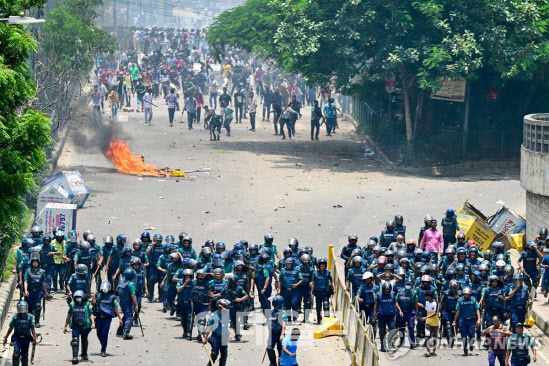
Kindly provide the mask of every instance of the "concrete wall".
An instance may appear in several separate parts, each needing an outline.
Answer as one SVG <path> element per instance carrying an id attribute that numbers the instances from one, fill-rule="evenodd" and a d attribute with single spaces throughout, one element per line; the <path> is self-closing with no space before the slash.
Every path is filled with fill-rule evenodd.
<path id="1" fill-rule="evenodd" d="M 538 152 L 527 149 L 523 145 L 521 148 L 521 185 L 526 191 L 540 195 L 549 196 L 549 183 L 548 179 L 549 173 L 549 154 L 547 153 Z"/>
<path id="2" fill-rule="evenodd" d="M 526 218 L 527 222 L 526 235 L 528 241 L 534 238 L 538 235 L 540 227 L 544 226 L 549 228 L 549 197 L 532 193 L 527 191 L 526 194 Z"/>

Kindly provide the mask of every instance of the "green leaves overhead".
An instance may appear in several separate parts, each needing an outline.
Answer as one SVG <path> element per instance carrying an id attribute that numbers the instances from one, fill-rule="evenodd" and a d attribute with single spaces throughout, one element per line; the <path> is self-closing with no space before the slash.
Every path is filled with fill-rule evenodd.
<path id="1" fill-rule="evenodd" d="M 457 2 L 449 0 L 396 1 L 360 0 L 248 0 L 245 4 L 219 15 L 212 26 L 209 40 L 220 55 L 226 45 L 237 46 L 273 59 L 288 71 L 302 73 L 312 81 L 320 83 L 334 82 L 341 88 L 357 88 L 349 80 L 377 80 L 388 70 L 399 70 L 403 65 L 407 73 L 416 78 L 421 88 L 436 87 L 439 76 L 476 78 L 480 69 L 490 68 L 504 79 L 518 77 L 531 77 L 532 73 L 547 56 L 547 3 L 543 0 L 466 0 Z"/>

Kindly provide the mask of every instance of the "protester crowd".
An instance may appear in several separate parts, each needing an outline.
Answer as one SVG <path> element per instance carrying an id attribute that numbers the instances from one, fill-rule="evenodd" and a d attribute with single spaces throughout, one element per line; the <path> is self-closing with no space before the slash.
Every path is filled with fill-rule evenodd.
<path id="1" fill-rule="evenodd" d="M 270 61 L 261 59 L 242 50 L 228 47 L 220 63 L 216 63 L 210 54 L 206 30 L 153 28 L 149 29 L 129 28 L 125 39 L 132 39 L 113 54 L 98 55 L 96 62 L 95 78 L 91 95 L 94 120 L 100 120 L 109 104 L 112 118 L 123 108 L 134 108 L 138 112 L 143 112 L 145 125 L 152 125 L 154 110 L 166 105 L 169 126 L 174 126 L 174 122 L 185 120 L 189 131 L 198 125 L 210 130 L 211 140 L 218 140 L 222 127 L 226 132 L 227 136 L 231 136 L 231 123 L 241 124 L 243 120 L 249 120 L 250 131 L 256 132 L 256 122 L 261 114 L 261 122 L 273 123 L 274 135 L 291 138 L 295 133 L 296 121 L 302 117 L 302 108 L 311 107 L 310 131 L 312 140 L 319 140 L 320 125 L 326 125 L 326 136 L 331 136 L 338 126 L 337 119 L 341 111 L 337 108 L 330 86 L 319 87 L 308 84 L 302 76 L 285 74 Z M 176 111 L 181 113 L 178 119 Z"/>

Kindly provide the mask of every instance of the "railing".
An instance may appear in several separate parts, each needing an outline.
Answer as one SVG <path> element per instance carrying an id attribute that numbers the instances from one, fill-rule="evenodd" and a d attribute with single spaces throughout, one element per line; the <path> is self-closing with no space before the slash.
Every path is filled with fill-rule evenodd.
<path id="1" fill-rule="evenodd" d="M 333 279 L 334 293 L 331 304 L 334 311 L 340 319 L 342 327 L 342 335 L 345 341 L 345 345 L 352 355 L 352 366 L 379 366 L 379 355 L 375 344 L 372 340 L 373 336 L 373 330 L 371 326 L 363 321 L 364 317 L 360 316 L 358 308 L 352 301 L 350 294 L 346 290 L 342 271 L 336 261 L 334 250 L 330 244 L 328 256 L 328 269 L 331 271 Z"/>
<path id="2" fill-rule="evenodd" d="M 429 137 L 417 136 L 408 148 L 406 137 L 397 127 L 394 120 L 390 123 L 384 115 L 378 113 L 367 103 L 348 96 L 339 96 L 338 101 L 343 112 L 352 116 L 357 122 L 360 130 L 370 136 L 376 144 L 394 163 L 411 166 L 428 166 L 453 164 L 466 161 L 493 160 L 500 161 L 520 160 L 520 146 L 523 142 L 525 147 L 538 151 L 549 152 L 549 121 L 549 114 L 530 115 L 538 118 L 530 124 L 525 117 L 524 130 L 498 130 L 470 131 L 466 132 L 448 129 Z"/>

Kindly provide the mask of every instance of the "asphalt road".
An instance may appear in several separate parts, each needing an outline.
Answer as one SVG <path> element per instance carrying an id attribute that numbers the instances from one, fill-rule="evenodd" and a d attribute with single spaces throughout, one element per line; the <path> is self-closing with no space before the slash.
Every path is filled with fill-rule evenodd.
<path id="1" fill-rule="evenodd" d="M 386 169 L 381 161 L 363 158 L 362 143 L 350 123 L 343 121 L 333 138 L 321 133 L 319 142 L 309 141 L 309 113 L 298 120 L 296 139 L 283 141 L 273 134 L 272 124 L 258 120 L 257 132 L 250 132 L 247 119 L 243 124 L 233 124 L 233 134 L 216 142 L 209 141 L 209 134 L 199 124 L 190 132 L 183 122 L 169 128 L 166 106 L 160 101 L 154 112 L 153 126 L 145 126 L 142 113 L 121 113 L 117 124 L 104 117 L 101 131 L 92 122 L 72 128 L 57 170 L 79 169 L 92 193 L 84 208 L 78 211 L 78 231 L 91 229 L 98 238 L 125 232 L 132 241 L 145 229 L 165 235 L 185 231 L 193 237 L 195 248 L 209 238 L 231 244 L 243 239 L 261 244 L 265 232 L 272 232 L 279 247 L 284 247 L 289 237 L 298 237 L 301 245 L 313 245 L 317 257 L 326 256 L 329 243 L 340 249 L 349 234 L 356 233 L 363 244 L 371 235 L 378 235 L 386 220 L 397 214 L 403 215 L 411 237 L 416 237 L 425 213 L 440 218 L 447 208 L 457 208 L 467 199 L 488 215 L 495 213 L 502 203 L 521 214 L 525 211 L 524 193 L 518 181 L 518 172 L 487 171 L 460 178 L 428 178 L 405 175 Z M 98 357 L 99 344 L 95 335 L 91 336 L 91 362 L 108 365 L 153 364 L 175 365 L 184 362 L 191 365 L 207 364 L 207 355 L 198 343 L 182 340 L 180 324 L 160 311 L 160 304 L 144 303 L 145 338 L 134 328 L 134 341 L 123 341 L 112 334 L 107 358 Z M 190 173 L 184 178 L 141 177 L 117 172 L 101 150 L 113 134 L 128 143 L 134 152 L 145 156 L 145 160 L 162 168 L 205 171 Z M 37 351 L 37 365 L 56 365 L 70 361 L 70 336 L 60 332 L 68 307 L 59 293 L 48 304 L 45 325 L 40 331 L 45 339 Z M 298 360 L 301 365 L 348 365 L 350 360 L 339 338 L 328 338 L 306 342 L 315 326 L 301 327 L 309 333 L 299 349 Z M 229 363 L 261 364 L 264 348 L 257 326 L 239 343 L 229 345 Z M 459 351 L 440 351 L 438 358 L 423 359 L 421 350 L 391 361 L 383 354 L 382 364 L 427 365 L 454 359 L 476 365 L 487 364 L 485 350 L 464 360 L 458 357 Z"/>

